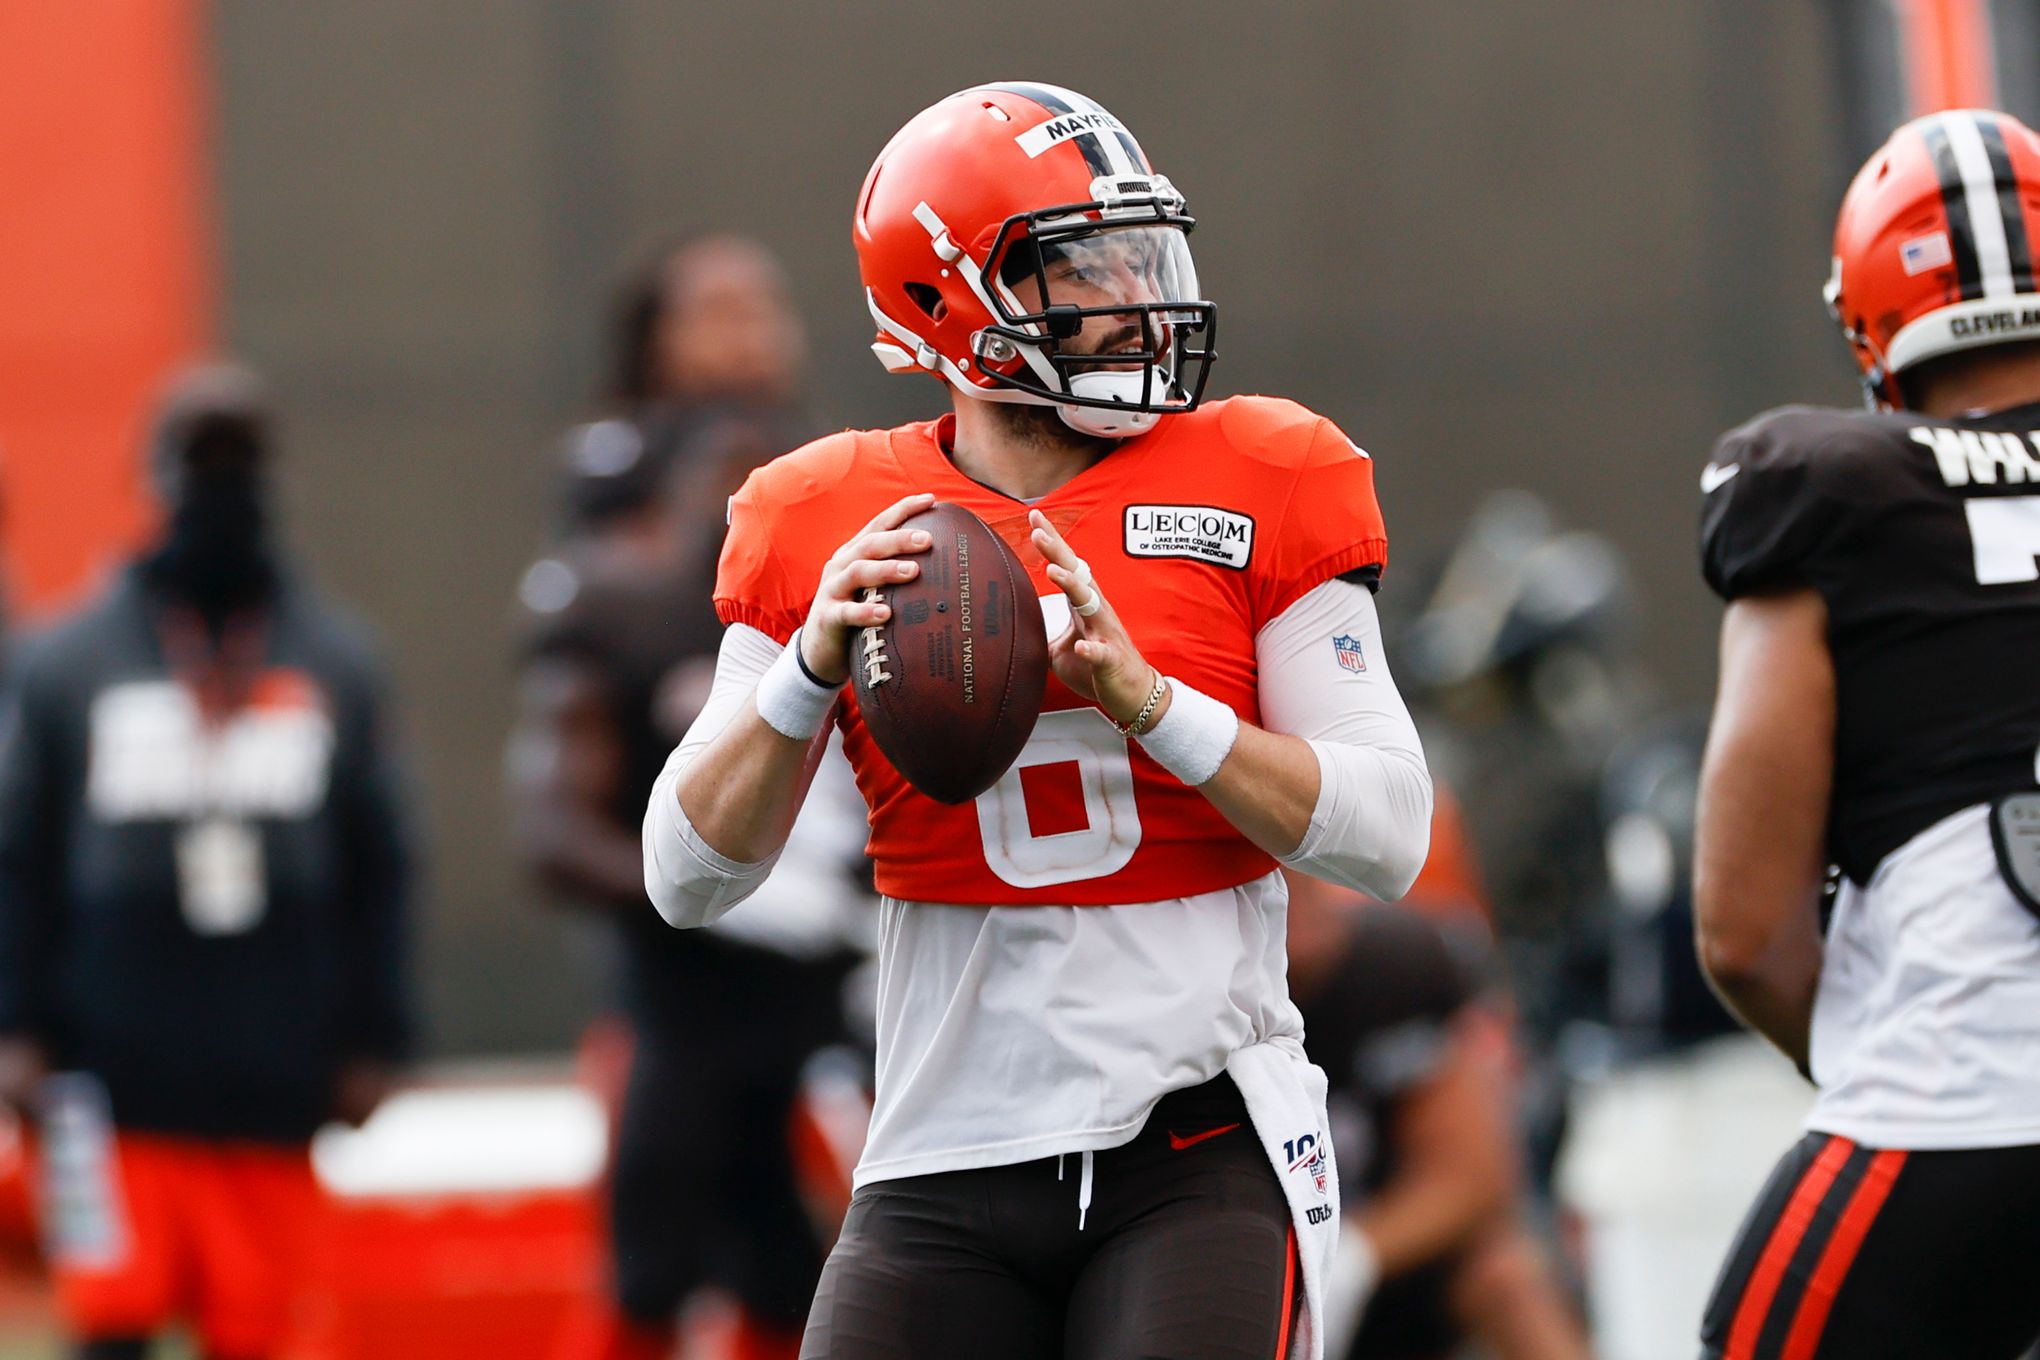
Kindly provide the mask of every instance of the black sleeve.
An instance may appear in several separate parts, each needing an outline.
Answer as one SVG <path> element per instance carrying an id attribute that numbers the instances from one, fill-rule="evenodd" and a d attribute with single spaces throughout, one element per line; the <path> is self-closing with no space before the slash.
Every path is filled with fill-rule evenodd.
<path id="1" fill-rule="evenodd" d="M 350 1055 L 397 1060 L 409 1055 L 415 1040 L 409 981 L 409 921 L 415 878 L 414 838 L 407 781 L 391 732 L 391 717 L 381 678 L 372 672 L 363 680 L 343 728 L 352 738 L 341 762 L 336 763 L 334 788 L 346 850 L 348 911 L 345 956 L 348 983 L 343 1042 Z"/>
<path id="2" fill-rule="evenodd" d="M 46 683 L 23 669 L 8 675 L 0 696 L 0 1033 L 24 1035 L 51 1042 L 57 1031 L 54 989 L 55 960 L 63 919 L 63 847 L 66 841 L 67 805 L 59 756 L 62 745 L 56 725 L 62 720 Z"/>
<path id="3" fill-rule="evenodd" d="M 1726 601 L 1752 594 L 1819 585 L 1819 564 L 1833 549 L 1842 526 L 1841 508 L 1825 493 L 1832 433 L 1813 414 L 1788 411 L 1765 417 L 1723 436 L 1701 476 L 1703 503 L 1700 524 L 1702 571 L 1709 586 Z"/>

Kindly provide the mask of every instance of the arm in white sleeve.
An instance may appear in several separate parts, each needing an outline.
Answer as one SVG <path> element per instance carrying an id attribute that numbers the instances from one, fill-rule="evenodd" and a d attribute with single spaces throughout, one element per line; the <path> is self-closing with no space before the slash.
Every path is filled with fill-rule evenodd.
<path id="1" fill-rule="evenodd" d="M 676 787 L 682 771 L 751 702 L 760 679 L 785 648 L 761 631 L 744 624 L 732 624 L 724 633 L 710 696 L 654 783 L 642 832 L 646 892 L 666 923 L 683 929 L 708 925 L 756 890 L 770 872 L 779 854 L 755 863 L 741 863 L 719 854 L 697 833 L 680 805 Z M 803 792 L 826 745 L 827 725 L 814 741 L 803 776 Z"/>
<path id="2" fill-rule="evenodd" d="M 1320 763 L 1320 789 L 1308 829 L 1296 849 L 1281 859 L 1290 868 L 1392 901 L 1408 890 L 1428 855 L 1433 792 L 1419 737 L 1387 667 L 1373 595 L 1364 585 L 1333 579 L 1311 590 L 1263 628 L 1256 639 L 1261 715 L 1266 729 L 1305 738 Z"/>

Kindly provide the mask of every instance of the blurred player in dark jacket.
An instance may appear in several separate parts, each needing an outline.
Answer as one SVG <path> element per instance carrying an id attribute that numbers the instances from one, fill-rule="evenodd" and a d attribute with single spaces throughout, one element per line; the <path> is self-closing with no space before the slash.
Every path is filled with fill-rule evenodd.
<path id="1" fill-rule="evenodd" d="M 508 761 L 519 851 L 559 901 L 597 912 L 614 925 L 616 996 L 631 1050 L 609 1187 L 611 1313 L 576 1330 L 563 1349 L 570 1359 L 670 1356 L 678 1311 L 700 1286 L 720 1286 L 740 1302 L 747 1355 L 792 1354 L 826 1247 L 788 1162 L 788 1130 L 808 1057 L 841 1034 L 841 983 L 855 955 L 844 946 L 843 908 L 862 899 L 862 809 L 840 758 L 841 799 L 816 799 L 771 902 L 737 914 L 714 932 L 672 932 L 645 899 L 638 822 L 665 756 L 706 698 L 722 631 L 709 596 L 729 497 L 751 469 L 800 440 L 794 407 L 801 339 L 776 263 L 755 242 L 706 236 L 667 252 L 627 294 L 611 391 L 623 413 L 576 428 L 565 443 L 562 541 L 525 575 L 520 718 Z"/>
<path id="2" fill-rule="evenodd" d="M 409 835 L 389 738 L 381 677 L 359 630 L 334 612 L 287 564 L 270 524 L 270 420 L 254 378 L 236 367 L 193 369 L 174 386 L 154 433 L 152 472 L 169 512 L 161 538 L 83 611 L 19 649 L 0 768 L 0 1094 L 41 1119 L 45 1224 L 64 1322 L 86 1357 L 138 1356 L 173 1321 L 192 1325 L 208 1357 L 245 1360 L 276 1353 L 302 1241 L 318 1200 L 308 1155 L 310 1134 L 328 1118 L 360 1123 L 381 1099 L 410 1040 L 403 972 Z"/>

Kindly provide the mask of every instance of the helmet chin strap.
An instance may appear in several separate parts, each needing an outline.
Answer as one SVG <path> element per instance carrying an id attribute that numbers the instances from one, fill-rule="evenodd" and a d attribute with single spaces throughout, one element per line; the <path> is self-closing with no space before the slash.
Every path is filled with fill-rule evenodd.
<path id="1" fill-rule="evenodd" d="M 1064 423 L 1080 434 L 1104 438 L 1126 438 L 1141 434 L 1152 428 L 1159 419 L 1159 413 L 1134 409 L 1149 386 L 1146 371 L 1102 370 L 1073 375 L 1067 381 L 1071 394 L 1088 399 L 1124 403 L 1126 410 L 1075 404 L 1058 404 L 1056 408 Z"/>

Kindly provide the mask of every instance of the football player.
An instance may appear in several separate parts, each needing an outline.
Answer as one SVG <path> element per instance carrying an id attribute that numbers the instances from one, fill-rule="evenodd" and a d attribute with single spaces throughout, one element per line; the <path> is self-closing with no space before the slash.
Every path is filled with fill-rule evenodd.
<path id="1" fill-rule="evenodd" d="M 1696 905 L 1702 961 L 1728 1004 L 1809 1073 L 1819 1089 L 1804 1139 L 1781 1161 L 1731 1249 L 1703 1321 L 1704 1355 L 1734 1360 L 2016 1355 L 2040 1333 L 2040 1014 L 2039 691 L 2030 672 L 2040 641 L 2040 321 L 2032 248 L 2040 233 L 2040 138 L 2004 114 L 1956 110 L 1902 126 L 1857 175 L 1840 208 L 1827 299 L 1863 373 L 1871 413 L 1784 408 L 1726 435 L 1702 475 L 1704 574 L 1725 600 L 1720 687 L 1704 765 L 1697 836 Z"/>
<path id="2" fill-rule="evenodd" d="M 1284 971 L 1285 895 L 1277 861 L 1392 899 L 1424 862 L 1432 793 L 1420 745 L 1385 664 L 1372 595 L 1387 555 L 1369 459 L 1330 422 L 1286 400 L 1203 401 L 1216 317 L 1192 270 L 1184 199 L 1109 111 L 1065 88 L 1012 82 L 966 89 L 914 117 L 879 154 L 854 205 L 853 236 L 883 364 L 945 381 L 953 410 L 935 421 L 822 439 L 759 470 L 735 499 L 714 599 L 726 627 L 713 694 L 655 786 L 645 824 L 646 884 L 663 917 L 679 927 L 708 923 L 769 873 L 828 722 L 839 725 L 867 802 L 882 911 L 876 1105 L 849 1215 L 818 1289 L 802 1354 L 817 1357 L 1318 1356 L 1321 1279 L 1339 1216 L 1321 1073 L 1306 1061 Z M 915 578 L 929 536 L 900 526 L 939 497 L 979 514 L 1030 564 L 1049 624 L 1054 679 L 1028 749 L 975 804 L 944 806 L 912 789 L 879 755 L 844 689 L 852 633 L 888 617 L 874 590 Z"/>

